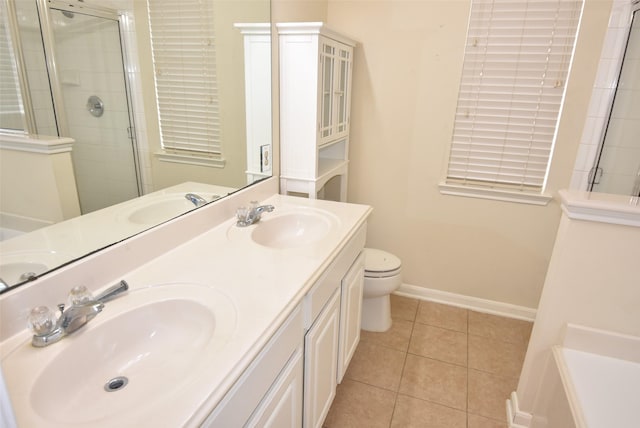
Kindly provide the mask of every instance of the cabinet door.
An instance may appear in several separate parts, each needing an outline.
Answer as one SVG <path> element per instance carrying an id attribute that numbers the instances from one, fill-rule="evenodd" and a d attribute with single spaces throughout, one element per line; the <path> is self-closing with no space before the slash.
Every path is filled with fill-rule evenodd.
<path id="1" fill-rule="evenodd" d="M 337 360 L 339 333 L 339 312 L 340 292 L 338 288 L 334 293 L 314 323 L 305 336 L 304 408 L 303 427 L 318 428 L 322 426 L 334 398 L 337 384 Z"/>
<path id="2" fill-rule="evenodd" d="M 337 48 L 335 73 L 333 94 L 334 98 L 334 113 L 335 117 L 334 121 L 335 127 L 334 137 L 339 138 L 347 134 L 349 130 L 350 110 L 351 75 L 353 48 L 345 45 L 339 45 Z"/>
<path id="3" fill-rule="evenodd" d="M 341 283 L 340 328 L 340 337 L 338 363 L 338 374 L 337 381 L 339 384 L 342 380 L 360 339 L 362 302 L 363 296 L 364 274 L 364 255 L 361 253 L 346 274 Z"/>
<path id="4" fill-rule="evenodd" d="M 335 132 L 334 125 L 334 98 L 333 98 L 337 48 L 335 42 L 324 38 L 320 38 L 319 77 L 320 77 L 319 88 L 320 92 L 319 97 L 319 136 L 318 143 L 321 145 L 332 140 Z"/>
<path id="5" fill-rule="evenodd" d="M 246 425 L 247 427 L 284 428 L 297 428 L 301 426 L 302 416 L 303 358 L 302 346 L 292 357 L 280 375 L 270 391 L 256 410 L 249 421 Z"/>

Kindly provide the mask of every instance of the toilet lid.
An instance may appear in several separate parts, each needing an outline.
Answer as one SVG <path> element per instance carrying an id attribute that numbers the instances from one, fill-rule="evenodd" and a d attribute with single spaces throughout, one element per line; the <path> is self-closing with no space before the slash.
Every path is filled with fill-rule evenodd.
<path id="1" fill-rule="evenodd" d="M 401 261 L 399 258 L 392 254 L 382 250 L 369 248 L 364 248 L 364 254 L 365 258 L 364 262 L 365 266 L 365 276 L 368 273 L 375 273 L 390 272 L 398 270 L 401 266 Z"/>

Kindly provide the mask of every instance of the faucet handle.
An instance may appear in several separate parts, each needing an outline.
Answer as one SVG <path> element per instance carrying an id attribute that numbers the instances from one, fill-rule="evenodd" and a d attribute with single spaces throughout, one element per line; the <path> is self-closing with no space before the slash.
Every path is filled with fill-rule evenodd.
<path id="1" fill-rule="evenodd" d="M 250 225 L 249 220 L 250 210 L 246 206 L 242 206 L 237 208 L 236 213 L 237 225 L 242 227 L 243 226 L 247 226 L 249 223 Z"/>
<path id="2" fill-rule="evenodd" d="M 48 306 L 37 306 L 32 309 L 28 318 L 28 327 L 37 337 L 51 333 L 55 329 L 57 320 L 53 311 Z"/>
<path id="3" fill-rule="evenodd" d="M 70 307 L 74 305 L 80 305 L 94 300 L 93 295 L 88 290 L 85 286 L 76 286 L 71 289 L 68 295 L 66 306 Z"/>

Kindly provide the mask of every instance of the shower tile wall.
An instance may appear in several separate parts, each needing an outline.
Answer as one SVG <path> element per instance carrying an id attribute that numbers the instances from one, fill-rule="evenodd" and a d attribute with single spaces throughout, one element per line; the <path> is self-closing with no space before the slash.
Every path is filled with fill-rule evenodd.
<path id="1" fill-rule="evenodd" d="M 62 89 L 70 134 L 76 141 L 73 152 L 76 177 L 83 214 L 138 196 L 131 141 L 128 137 L 127 129 L 129 125 L 126 94 L 124 90 L 123 69 L 119 43 L 118 27 L 111 21 L 88 18 L 78 14 L 75 18 L 64 17 L 59 11 L 52 11 L 56 36 L 56 49 L 59 78 Z M 100 117 L 93 117 L 86 108 L 87 101 L 90 95 L 98 95 L 104 103 L 104 114 Z"/>
<path id="2" fill-rule="evenodd" d="M 630 2 L 626 0 L 614 0 L 608 29 L 602 51 L 597 74 L 592 93 L 588 114 L 580 143 L 570 187 L 577 190 L 587 190 L 589 171 L 593 166 L 598 153 L 599 146 L 608 117 L 608 110 L 615 91 L 616 83 L 618 77 L 619 67 L 624 50 L 627 35 L 629 28 Z M 640 122 L 636 121 L 636 136 L 640 131 Z M 607 192 L 611 189 L 600 188 L 595 190 L 599 192 Z M 630 158 L 625 154 L 620 153 L 620 158 Z M 640 100 L 640 89 L 636 89 L 639 93 L 635 98 Z M 640 147 L 635 147 L 636 153 Z M 637 153 L 635 159 L 639 158 Z M 615 179 L 610 182 L 615 183 Z"/>

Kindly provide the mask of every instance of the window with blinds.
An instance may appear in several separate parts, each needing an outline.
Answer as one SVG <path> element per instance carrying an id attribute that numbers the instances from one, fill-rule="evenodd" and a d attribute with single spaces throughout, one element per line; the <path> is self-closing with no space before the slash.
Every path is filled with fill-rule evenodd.
<path id="1" fill-rule="evenodd" d="M 5 21 L 6 17 L 6 9 L 0 7 L 0 101 L 0 129 L 11 130 L 23 130 L 24 128 L 22 99 L 21 96 L 13 50 L 9 38 L 9 32 L 8 25 Z"/>
<path id="2" fill-rule="evenodd" d="M 441 188 L 445 194 L 450 189 L 485 189 L 486 193 L 504 192 L 540 195 L 543 191 L 555 140 L 557 125 L 562 105 L 582 7 L 582 0 L 473 0 L 470 18 L 446 182 Z"/>
<path id="3" fill-rule="evenodd" d="M 149 17 L 157 99 L 163 151 L 159 156 L 162 160 L 217 166 L 223 166 L 216 71 L 215 39 L 213 25 L 213 1 L 187 0 L 174 1 L 158 0 L 148 0 Z"/>

